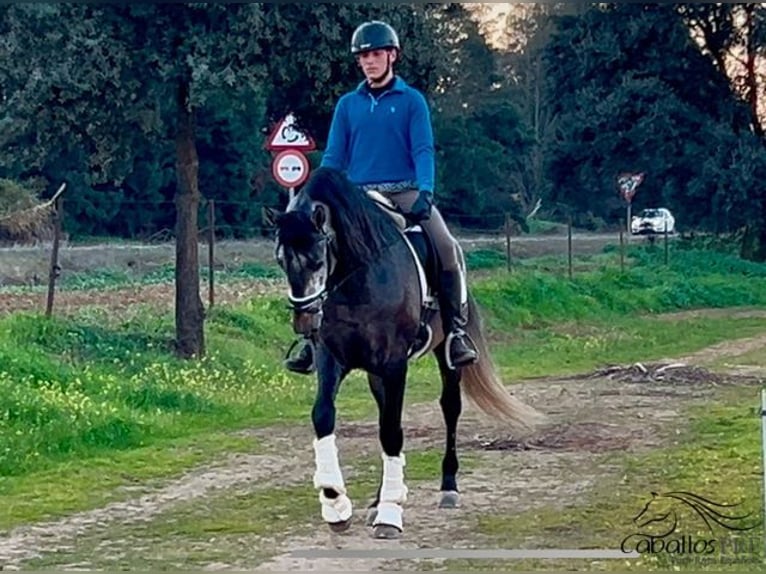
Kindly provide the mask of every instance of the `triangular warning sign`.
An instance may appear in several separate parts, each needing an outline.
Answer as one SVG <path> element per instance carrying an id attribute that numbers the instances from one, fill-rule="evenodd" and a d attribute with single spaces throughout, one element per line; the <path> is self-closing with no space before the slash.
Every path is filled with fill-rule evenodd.
<path id="1" fill-rule="evenodd" d="M 314 150 L 316 147 L 314 140 L 308 135 L 298 129 L 295 124 L 295 119 L 292 114 L 288 114 L 277 124 L 275 128 L 269 136 L 265 147 L 269 150 L 298 149 L 301 150 Z"/>

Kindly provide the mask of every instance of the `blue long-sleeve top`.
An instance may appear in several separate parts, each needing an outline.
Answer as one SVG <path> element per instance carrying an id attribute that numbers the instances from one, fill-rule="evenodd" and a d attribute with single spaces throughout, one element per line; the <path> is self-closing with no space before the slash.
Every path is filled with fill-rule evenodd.
<path id="1" fill-rule="evenodd" d="M 335 108 L 326 147 L 321 162 L 322 166 L 344 171 L 352 182 L 358 185 L 412 181 L 416 183 L 418 189 L 434 193 L 435 165 L 433 135 L 429 107 L 423 95 L 397 76 L 391 88 L 376 98 L 366 90 L 364 81 L 354 90 L 341 97 Z"/>

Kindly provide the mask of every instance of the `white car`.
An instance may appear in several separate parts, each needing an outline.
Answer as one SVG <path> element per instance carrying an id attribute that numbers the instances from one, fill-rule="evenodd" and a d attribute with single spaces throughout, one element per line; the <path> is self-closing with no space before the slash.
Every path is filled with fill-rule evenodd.
<path id="1" fill-rule="evenodd" d="M 675 233 L 675 218 L 667 208 L 652 208 L 650 209 L 644 209 L 639 215 L 631 217 L 631 234 L 644 234 L 663 233 L 667 230 L 668 233 Z"/>

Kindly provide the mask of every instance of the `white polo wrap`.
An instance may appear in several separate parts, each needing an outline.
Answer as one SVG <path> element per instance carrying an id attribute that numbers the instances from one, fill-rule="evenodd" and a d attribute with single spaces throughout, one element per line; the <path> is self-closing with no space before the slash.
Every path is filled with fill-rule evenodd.
<path id="1" fill-rule="evenodd" d="M 330 434 L 319 440 L 315 439 L 313 444 L 315 453 L 315 462 L 316 468 L 314 476 L 314 488 L 330 488 L 342 495 L 346 494 L 346 490 L 338 459 L 338 450 L 336 444 L 336 438 L 334 434 Z"/>
<path id="2" fill-rule="evenodd" d="M 403 522 L 402 518 L 403 510 L 401 505 L 406 502 L 408 489 L 404 483 L 404 473 L 405 459 L 404 455 L 393 457 L 383 454 L 383 477 L 379 503 L 377 507 L 377 514 L 374 525 L 383 524 L 394 526 L 403 531 Z"/>

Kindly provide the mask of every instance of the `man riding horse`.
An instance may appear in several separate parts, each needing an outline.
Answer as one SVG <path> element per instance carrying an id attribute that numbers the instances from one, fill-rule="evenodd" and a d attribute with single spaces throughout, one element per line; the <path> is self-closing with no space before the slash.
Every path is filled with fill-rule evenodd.
<path id="1" fill-rule="evenodd" d="M 361 24 L 352 34 L 351 51 L 366 77 L 357 88 L 341 97 L 335 108 L 326 148 L 320 165 L 346 172 L 350 180 L 364 191 L 377 191 L 392 201 L 413 224 L 419 224 L 434 244 L 440 264 L 438 284 L 438 299 L 447 342 L 448 360 L 453 367 L 461 367 L 478 361 L 478 351 L 464 329 L 468 322 L 467 290 L 463 255 L 459 244 L 449 231 L 439 211 L 433 204 L 435 169 L 433 134 L 428 105 L 423 95 L 394 73 L 393 67 L 399 56 L 401 48 L 397 34 L 391 26 L 378 20 Z M 284 361 L 287 369 L 300 373 L 310 373 L 315 369 L 312 339 L 316 333 L 304 333 L 298 351 Z"/>

